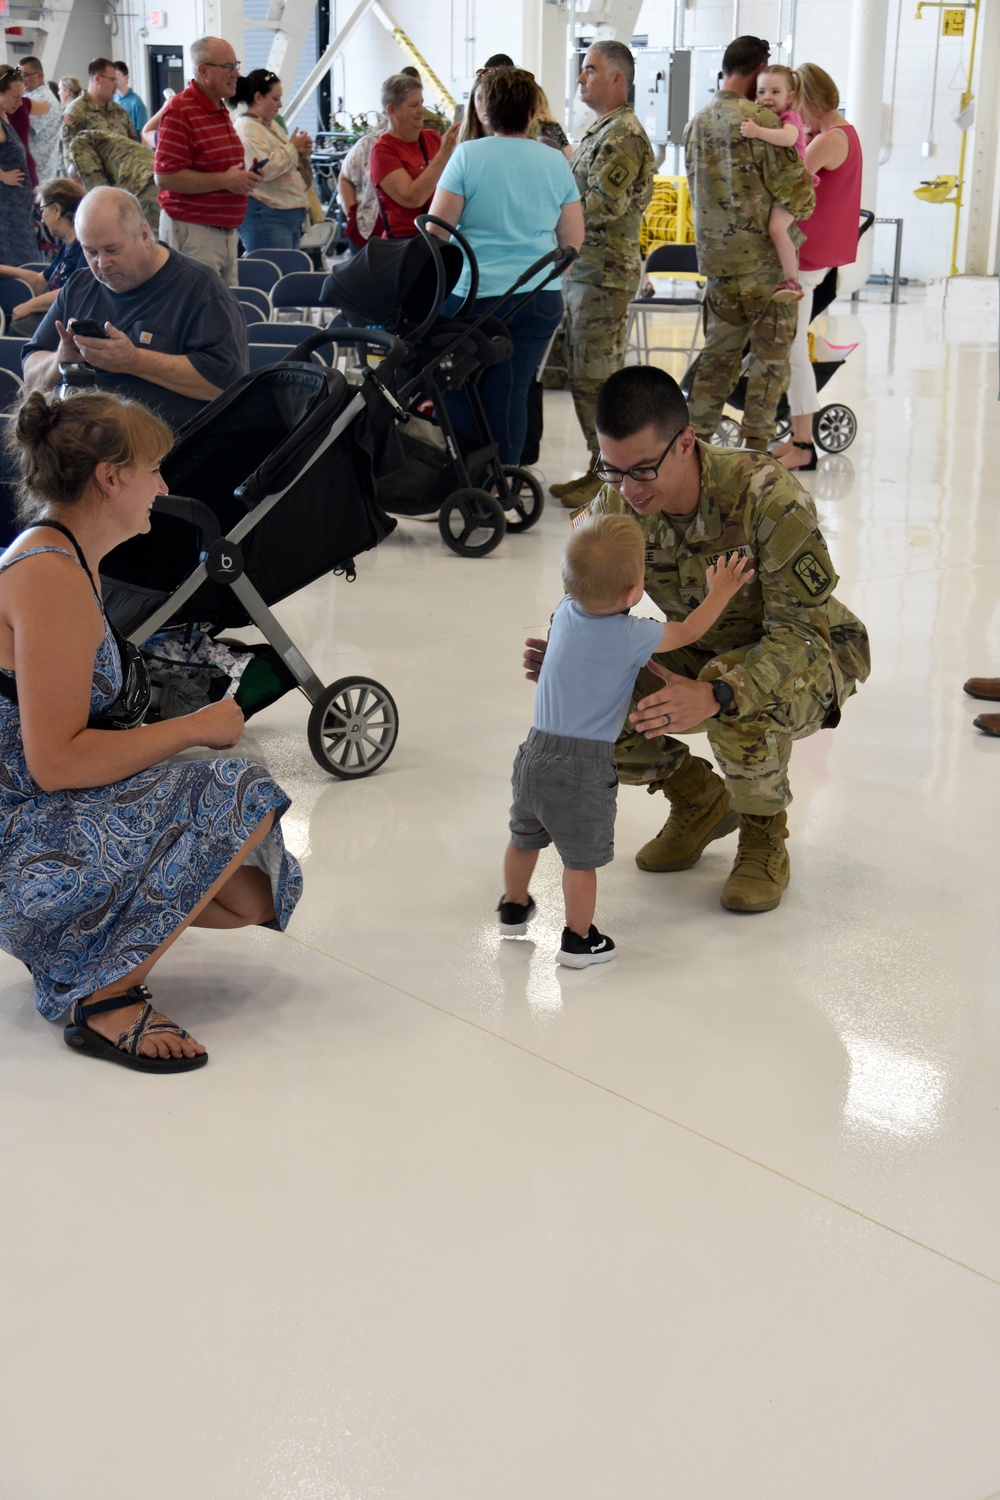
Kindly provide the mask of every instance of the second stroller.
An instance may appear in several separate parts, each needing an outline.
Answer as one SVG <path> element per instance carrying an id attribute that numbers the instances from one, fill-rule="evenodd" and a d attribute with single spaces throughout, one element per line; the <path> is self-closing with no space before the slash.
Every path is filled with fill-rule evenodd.
<path id="1" fill-rule="evenodd" d="M 424 518 L 436 514 L 442 539 L 458 555 L 481 557 L 496 549 L 507 531 L 524 532 L 536 523 L 545 505 L 540 483 L 528 469 L 501 463 L 476 384 L 486 367 L 509 359 L 512 345 L 502 319 L 504 306 L 541 272 L 549 272 L 534 292 L 541 291 L 562 274 L 576 252 L 557 248 L 533 264 L 485 313 L 472 320 L 466 314 L 478 295 L 478 274 L 474 253 L 462 235 L 445 221 L 424 214 L 416 220 L 419 237 L 402 240 L 371 240 L 359 256 L 332 271 L 324 287 L 324 301 L 339 308 L 349 322 L 386 330 L 406 340 L 408 354 L 393 375 L 393 390 L 401 408 L 399 434 L 406 456 L 405 466 L 379 483 L 379 502 L 394 514 Z M 457 433 L 445 405 L 445 394 L 465 388 L 474 422 L 470 433 Z M 463 252 L 470 265 L 472 286 L 456 317 L 440 317 L 440 308 L 462 274 Z M 430 224 L 439 225 L 453 237 L 448 243 L 427 231 Z"/>

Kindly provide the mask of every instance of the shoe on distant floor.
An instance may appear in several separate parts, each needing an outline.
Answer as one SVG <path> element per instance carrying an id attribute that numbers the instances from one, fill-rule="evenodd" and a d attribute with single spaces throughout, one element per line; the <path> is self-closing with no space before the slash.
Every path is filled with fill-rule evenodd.
<path id="1" fill-rule="evenodd" d="M 995 737 L 1000 737 L 1000 714 L 980 714 L 974 720 L 974 725 L 988 735 Z"/>
<path id="2" fill-rule="evenodd" d="M 567 487 L 559 498 L 561 506 L 568 509 L 579 509 L 589 505 L 596 497 L 603 487 L 604 482 L 592 474 L 588 474 L 578 481 L 571 487 Z"/>
<path id="3" fill-rule="evenodd" d="M 993 679 L 972 677 L 966 681 L 963 688 L 965 693 L 977 699 L 994 700 L 1000 700 L 1000 678 Z"/>
<path id="4" fill-rule="evenodd" d="M 563 495 L 574 489 L 584 480 L 589 477 L 590 471 L 588 470 L 586 474 L 578 476 L 571 480 L 549 485 L 549 492 L 555 499 L 561 499 Z"/>
<path id="5" fill-rule="evenodd" d="M 528 924 L 536 912 L 536 904 L 530 894 L 526 904 L 513 903 L 501 898 L 497 908 L 499 929 L 502 936 L 511 937 L 525 935 Z"/>
<path id="6" fill-rule="evenodd" d="M 595 964 L 608 962 L 616 957 L 615 944 L 610 938 L 600 933 L 592 923 L 585 939 L 567 927 L 563 929 L 560 951 L 557 955 L 557 962 L 563 966 L 579 969 Z"/>

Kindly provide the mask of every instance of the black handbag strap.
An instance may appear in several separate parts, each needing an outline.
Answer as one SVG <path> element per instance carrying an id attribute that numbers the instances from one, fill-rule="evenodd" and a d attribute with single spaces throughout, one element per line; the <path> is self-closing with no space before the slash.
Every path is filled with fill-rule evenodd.
<path id="1" fill-rule="evenodd" d="M 120 702 L 125 695 L 130 674 L 141 673 L 146 682 L 147 706 L 148 702 L 148 678 L 140 651 L 123 635 L 108 617 L 81 547 L 71 530 L 62 523 L 54 520 L 46 520 L 34 524 L 26 530 L 48 527 L 62 533 L 73 545 L 80 563 L 90 583 L 97 603 L 109 629 L 118 652 L 122 676 L 122 685 L 115 703 Z M 19 704 L 15 678 L 0 676 L 0 695 L 12 703 Z M 128 726 L 110 723 L 106 712 L 88 718 L 88 728 L 119 728 Z"/>
<path id="2" fill-rule="evenodd" d="M 376 185 L 375 189 L 380 215 L 385 232 L 385 237 L 390 239 L 394 237 L 392 233 L 384 200 L 386 196 L 383 192 L 380 185 Z M 418 138 L 418 142 L 425 168 L 429 163 L 429 159 L 422 130 Z M 429 203 L 424 205 L 423 212 L 427 209 Z"/>
<path id="3" fill-rule="evenodd" d="M 100 598 L 94 585 L 94 581 L 78 542 L 68 527 L 57 521 L 47 520 L 35 524 L 25 530 L 38 529 L 43 526 L 59 531 L 71 542 L 76 552 L 78 559 L 88 578 L 100 606 Z M 19 701 L 15 678 L 0 675 L 0 696 L 17 705 Z"/>
<path id="4" fill-rule="evenodd" d="M 91 573 L 80 545 L 74 535 L 66 525 L 54 520 L 45 520 L 35 523 L 26 530 L 44 528 L 55 529 L 66 537 L 72 544 L 76 552 L 80 564 L 87 576 L 95 596 L 100 604 L 100 598 Z"/>

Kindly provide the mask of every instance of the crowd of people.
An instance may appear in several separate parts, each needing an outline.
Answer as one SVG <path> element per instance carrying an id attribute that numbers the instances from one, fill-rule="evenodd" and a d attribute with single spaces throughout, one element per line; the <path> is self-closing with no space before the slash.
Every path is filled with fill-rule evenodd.
<path id="1" fill-rule="evenodd" d="M 838 579 L 809 496 L 788 470 L 814 466 L 806 328 L 809 290 L 857 252 L 861 149 L 822 68 L 771 69 L 766 42 L 741 36 L 726 49 L 720 92 L 690 121 L 684 143 L 699 265 L 705 279 L 705 342 L 688 402 L 662 369 L 624 366 L 626 317 L 640 279 L 640 223 L 653 191 L 654 151 L 629 102 L 635 62 L 623 43 L 599 40 L 585 53 L 578 88 L 595 119 L 572 149 L 532 75 L 499 54 L 480 69 L 462 122 L 428 112 L 415 69 L 392 75 L 382 87 L 383 122 L 344 159 L 339 188 L 352 246 L 417 234 L 416 217 L 430 211 L 442 238 L 461 233 L 480 269 L 475 316 L 557 246 L 568 253 L 559 290 L 536 275 L 503 311 L 513 355 L 484 373 L 479 387 L 503 463 L 518 464 L 524 449 L 528 386 L 557 327 L 564 325 L 571 396 L 590 462 L 586 474 L 551 490 L 576 515 L 551 640 L 527 642 L 526 672 L 539 683 L 534 730 L 518 756 L 499 929 L 523 932 L 535 909 L 527 886 L 539 849 L 553 841 L 565 865 L 566 925 L 558 961 L 577 967 L 614 957 L 614 943 L 595 926 L 596 870 L 611 858 L 617 782 L 644 786 L 670 803 L 669 820 L 635 857 L 647 872 L 689 869 L 710 842 L 738 829 L 738 853 L 721 904 L 743 914 L 773 910 L 788 884 L 788 767 L 793 740 L 832 726 L 869 669 L 867 632 L 833 594 Z M 0 842 L 0 873 L 20 894 L 0 915 L 0 944 L 31 967 L 39 1012 L 53 1019 L 73 1005 L 65 1039 L 80 1050 L 157 1071 L 200 1066 L 205 1050 L 155 1010 L 145 982 L 156 959 L 186 926 L 285 925 L 301 889 L 298 869 L 280 844 L 286 797 L 259 766 L 229 757 L 165 768 L 163 758 L 190 746 L 230 749 L 241 737 L 241 713 L 232 700 L 159 726 L 118 718 L 133 663 L 104 617 L 97 580 L 102 555 L 147 527 L 174 429 L 247 371 L 246 325 L 233 293 L 239 247 L 296 245 L 306 213 L 311 139 L 283 124 L 281 79 L 261 68 L 245 76 L 228 41 L 203 36 L 190 47 L 195 76 L 150 119 L 121 65 L 99 57 L 67 104 L 47 87 L 36 58 L 0 75 L 0 276 L 38 257 L 37 223 L 60 252 L 15 313 L 28 392 L 12 428 L 22 476 L 22 531 L 0 559 L 0 739 L 8 833 Z M 711 444 L 749 349 L 741 450 Z M 778 397 L 790 391 L 792 440 L 772 453 Z M 667 628 L 626 618 L 644 590 L 667 616 Z M 87 881 L 66 860 L 83 838 L 105 880 Z M 92 374 L 87 392 L 63 394 L 61 369 L 82 362 Z M 676 737 L 705 728 L 721 775 Z M 123 809 L 114 849 L 102 835 L 102 808 Z M 464 307 L 471 289 L 468 265 L 443 313 Z M 34 136 L 49 169 L 33 197 Z M 451 414 L 461 430 L 463 394 Z"/>

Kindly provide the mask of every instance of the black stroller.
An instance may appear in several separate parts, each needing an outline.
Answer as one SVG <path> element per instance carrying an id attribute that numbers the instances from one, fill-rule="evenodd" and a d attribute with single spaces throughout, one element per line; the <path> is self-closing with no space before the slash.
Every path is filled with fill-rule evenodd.
<path id="1" fill-rule="evenodd" d="M 816 446 L 827 453 L 835 454 L 845 451 L 854 440 L 857 430 L 857 420 L 852 409 L 842 402 L 822 406 L 813 416 L 813 436 Z M 837 294 L 838 268 L 832 268 L 815 289 L 809 315 L 810 324 L 830 306 Z M 740 422 L 723 414 L 713 440 L 724 446 L 739 447 L 741 440 Z M 817 389 L 822 390 L 836 373 L 844 361 L 842 357 L 838 359 L 813 359 L 812 363 Z M 776 438 L 782 441 L 787 439 L 791 431 L 791 416 L 787 393 L 782 393 L 776 412 Z M 745 354 L 741 376 L 726 405 L 742 414 L 745 402 L 747 381 L 746 375 L 747 359 Z M 683 377 L 680 385 L 685 399 L 689 398 L 698 364 L 696 357 Z M 862 209 L 859 239 L 874 223 L 874 213 Z"/>
<path id="2" fill-rule="evenodd" d="M 379 502 L 396 515 L 427 518 L 436 514 L 443 542 L 460 556 L 482 557 L 498 546 L 507 531 L 522 532 L 536 524 L 545 502 L 539 481 L 526 468 L 501 464 L 476 383 L 487 367 L 509 359 L 512 346 L 499 312 L 534 277 L 549 270 L 538 291 L 560 276 L 576 252 L 558 248 L 537 261 L 483 314 L 471 321 L 466 315 L 478 295 L 478 270 L 473 251 L 463 236 L 442 220 L 426 214 L 416 219 L 419 237 L 402 240 L 372 240 L 357 257 L 330 272 L 322 292 L 325 304 L 337 307 L 348 321 L 388 330 L 406 340 L 409 352 L 393 374 L 393 390 L 402 410 L 400 436 L 406 457 L 405 467 L 379 482 Z M 465 388 L 473 414 L 472 432 L 457 434 L 443 401 L 444 393 Z M 470 266 L 471 285 L 463 306 L 454 317 L 441 318 L 440 308 L 460 277 L 464 254 Z M 453 239 L 445 242 L 427 231 L 431 223 L 446 229 Z M 336 324 L 329 331 L 340 341 Z"/>
<path id="3" fill-rule="evenodd" d="M 395 744 L 398 726 L 396 706 L 384 686 L 361 677 L 347 677 L 324 687 L 269 608 L 332 570 L 354 579 L 356 555 L 377 545 L 396 527 L 375 500 L 380 479 L 402 461 L 392 410 L 381 384 L 406 349 L 388 334 L 341 329 L 338 342 L 364 341 L 386 351 L 381 374 L 365 369 L 353 387 L 340 371 L 310 364 L 297 349 L 291 359 L 246 375 L 185 426 L 162 468 L 171 493 L 155 502 L 150 532 L 130 540 L 108 555 L 101 570 L 107 613 L 120 630 L 140 647 L 170 626 L 181 634 L 198 624 L 213 639 L 227 629 L 256 625 L 269 644 L 266 648 L 238 647 L 239 651 L 266 652 L 278 683 L 270 701 L 297 685 L 312 704 L 308 727 L 309 750 L 323 769 L 340 778 L 366 777 L 385 763 Z M 242 682 L 229 682 L 216 670 L 191 667 L 200 672 L 207 702 L 232 693 L 240 706 Z"/>

